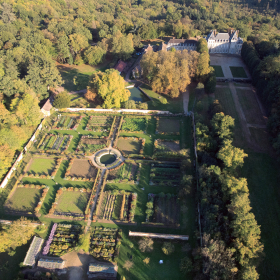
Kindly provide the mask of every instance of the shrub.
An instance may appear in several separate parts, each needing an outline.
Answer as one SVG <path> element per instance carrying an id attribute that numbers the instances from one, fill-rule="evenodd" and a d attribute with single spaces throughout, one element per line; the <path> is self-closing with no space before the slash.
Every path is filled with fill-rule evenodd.
<path id="1" fill-rule="evenodd" d="M 163 253 L 167 255 L 168 255 L 174 252 L 175 250 L 175 246 L 170 242 L 164 242 L 162 249 Z"/>
<path id="2" fill-rule="evenodd" d="M 60 109 L 61 108 L 66 108 L 70 107 L 71 99 L 70 95 L 65 91 L 63 92 L 62 92 L 56 95 L 53 103 L 53 106 Z"/>
<path id="3" fill-rule="evenodd" d="M 134 266 L 133 262 L 132 262 L 128 260 L 127 260 L 124 265 L 123 267 L 127 270 L 128 270 L 129 272 L 130 268 L 132 268 L 133 264 Z"/>
<path id="4" fill-rule="evenodd" d="M 185 274 L 186 274 L 192 271 L 193 270 L 193 266 L 192 261 L 189 257 L 184 257 L 181 261 L 180 266 L 180 270 Z"/>
<path id="5" fill-rule="evenodd" d="M 153 245 L 154 241 L 150 238 L 144 238 L 140 240 L 139 243 L 139 248 L 141 252 L 152 252 L 153 250 Z"/>
<path id="6" fill-rule="evenodd" d="M 149 264 L 150 260 L 151 259 L 147 257 L 148 258 L 146 258 L 142 261 L 146 264 Z"/>

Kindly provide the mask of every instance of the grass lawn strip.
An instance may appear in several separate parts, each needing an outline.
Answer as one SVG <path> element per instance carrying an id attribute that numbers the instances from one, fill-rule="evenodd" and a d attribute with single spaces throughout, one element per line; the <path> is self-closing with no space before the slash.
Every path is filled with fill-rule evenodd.
<path id="1" fill-rule="evenodd" d="M 248 77 L 243 67 L 239 67 L 232 66 L 228 67 L 230 68 L 232 75 L 235 78 L 248 78 Z"/>
<path id="2" fill-rule="evenodd" d="M 211 65 L 211 67 L 213 67 L 215 72 L 215 76 L 218 77 L 224 77 L 224 74 L 221 66 L 215 65 Z"/>
<path id="3" fill-rule="evenodd" d="M 27 169 L 28 172 L 32 172 L 33 174 L 44 175 L 51 175 L 52 172 L 56 166 L 56 160 L 53 158 L 33 158 L 28 168 Z"/>

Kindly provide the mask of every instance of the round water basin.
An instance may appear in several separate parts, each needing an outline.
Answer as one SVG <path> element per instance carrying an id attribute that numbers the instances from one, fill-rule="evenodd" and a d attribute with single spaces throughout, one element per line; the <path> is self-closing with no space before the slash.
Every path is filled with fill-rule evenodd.
<path id="1" fill-rule="evenodd" d="M 100 162 L 103 164 L 105 164 L 105 166 L 110 164 L 113 163 L 116 159 L 116 155 L 112 154 L 107 154 L 103 155 L 100 159 Z"/>

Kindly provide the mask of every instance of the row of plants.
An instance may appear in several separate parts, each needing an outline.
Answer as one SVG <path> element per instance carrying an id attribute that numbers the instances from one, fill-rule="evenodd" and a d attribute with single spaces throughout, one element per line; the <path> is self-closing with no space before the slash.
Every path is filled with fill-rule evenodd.
<path id="1" fill-rule="evenodd" d="M 78 145 L 76 149 L 76 153 L 77 153 L 81 152 L 87 154 L 85 155 L 89 155 L 93 153 L 106 147 L 107 147 L 107 140 L 106 142 L 107 137 L 105 136 L 84 135 L 83 135 L 80 140 Z"/>
<path id="2" fill-rule="evenodd" d="M 30 171 L 28 171 L 24 173 L 24 177 L 36 178 L 47 179 L 54 179 L 54 178 L 56 175 L 59 169 L 60 165 L 63 160 L 63 158 L 56 158 L 55 161 L 55 166 L 53 170 L 50 175 L 41 174 L 37 173 L 34 173 Z"/>
<path id="3" fill-rule="evenodd" d="M 121 245 L 122 230 L 107 228 L 100 227 L 96 227 L 96 228 L 92 230 L 90 246 L 90 254 L 95 258 L 100 261 L 107 261 L 117 263 L 117 258 L 119 254 L 119 250 Z"/>
<path id="4" fill-rule="evenodd" d="M 43 255 L 54 256 L 58 257 L 63 255 L 74 250 L 77 245 L 80 233 L 81 233 L 81 226 L 79 225 L 71 225 L 59 224 L 55 223 L 52 228 L 51 232 L 43 250 Z"/>
<path id="5" fill-rule="evenodd" d="M 170 186 L 178 186 L 180 183 L 181 177 L 181 173 L 180 168 L 175 165 L 176 166 L 164 167 L 165 166 L 159 167 L 151 167 L 149 185 L 157 185 L 164 184 Z"/>
<path id="6" fill-rule="evenodd" d="M 110 131 L 108 136 L 107 145 L 108 147 L 110 144 L 111 138 L 114 132 L 114 128 L 116 123 L 117 116 L 114 116 L 113 121 L 111 125 Z M 119 116 L 118 118 L 120 118 Z"/>
<path id="7" fill-rule="evenodd" d="M 103 132 L 108 132 L 112 124 L 113 120 L 113 118 L 112 117 L 102 116 L 90 116 L 87 125 L 85 129 L 86 131 Z"/>
<path id="8" fill-rule="evenodd" d="M 121 128 L 123 121 L 123 117 L 122 115 L 119 119 L 119 122 L 117 127 L 114 128 L 117 128 L 117 133 L 116 131 L 114 142 L 113 140 L 113 145 L 111 146 L 115 147 L 118 140 L 119 135 L 121 130 Z"/>
<path id="9" fill-rule="evenodd" d="M 52 204 L 52 206 L 49 211 L 48 215 L 53 215 L 63 217 L 67 216 L 65 217 L 71 218 L 75 220 L 82 220 L 83 218 L 86 220 L 88 219 L 88 215 L 86 216 L 84 211 L 84 214 L 74 213 L 63 213 L 56 211 L 56 207 L 57 207 L 59 203 L 59 199 L 63 192 L 68 192 L 66 191 L 73 192 L 84 192 L 91 193 L 92 189 L 78 188 L 69 187 L 71 188 L 62 187 L 57 191 L 56 195 L 55 200 Z M 90 199 L 88 202 L 89 205 L 90 201 Z M 71 203 L 70 201 L 69 203 Z"/>
<path id="10" fill-rule="evenodd" d="M 55 122 L 52 128 L 52 129 L 61 130 L 76 130 L 80 123 L 82 119 L 82 116 L 68 116 L 64 115 Z"/>
<path id="11" fill-rule="evenodd" d="M 68 148 L 73 137 L 73 135 L 61 135 L 51 134 L 47 134 L 45 138 L 41 139 L 43 140 L 42 144 L 38 145 L 40 151 L 38 152 L 43 153 L 65 153 L 65 152 Z"/>
<path id="12" fill-rule="evenodd" d="M 149 118 L 138 117 L 140 118 L 130 117 L 125 117 L 123 123 L 122 122 L 121 132 L 130 133 L 139 133 L 144 134 L 146 133 L 148 121 L 146 120 Z"/>
<path id="13" fill-rule="evenodd" d="M 127 182 L 131 184 L 137 183 L 139 182 L 140 174 L 141 163 L 129 162 L 125 162 L 121 167 L 121 168 L 114 170 L 112 169 L 110 170 L 107 182 L 110 183 L 125 183 Z"/>
<path id="14" fill-rule="evenodd" d="M 180 218 L 180 203 L 176 195 L 168 193 L 166 195 L 165 193 L 155 194 L 149 193 L 148 196 L 148 201 L 146 205 L 147 209 L 146 212 L 146 223 L 160 224 L 169 225 L 173 225 L 178 227 L 180 226 L 179 222 Z"/>

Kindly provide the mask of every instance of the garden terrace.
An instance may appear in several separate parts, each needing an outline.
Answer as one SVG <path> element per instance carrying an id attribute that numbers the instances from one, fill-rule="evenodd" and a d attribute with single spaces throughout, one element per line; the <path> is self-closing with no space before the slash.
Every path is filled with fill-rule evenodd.
<path id="1" fill-rule="evenodd" d="M 4 205 L 5 211 L 7 214 L 18 215 L 24 215 L 28 214 L 29 215 L 38 214 L 46 195 L 48 191 L 48 187 L 41 185 L 29 185 L 27 184 L 23 185 L 15 185 Z"/>
<path id="2" fill-rule="evenodd" d="M 156 163 L 151 164 L 150 177 L 150 185 L 155 185 L 162 184 L 170 186 L 178 186 L 180 183 L 181 178 L 180 163 L 176 164 L 177 163 L 160 163 L 154 162 Z"/>
<path id="3" fill-rule="evenodd" d="M 82 119 L 82 116 L 76 116 L 62 115 L 54 124 L 52 128 L 52 129 L 71 130 L 75 130 L 78 126 Z"/>
<path id="4" fill-rule="evenodd" d="M 90 189 L 86 190 L 87 189 L 71 188 L 62 188 L 57 191 L 57 192 L 55 200 L 49 212 L 49 215 L 59 216 L 77 220 L 82 220 L 85 216 L 85 211 L 88 207 L 86 206 L 88 205 L 91 191 Z"/>
<path id="5" fill-rule="evenodd" d="M 143 117 L 137 117 L 139 118 L 133 117 L 125 117 L 122 124 L 121 131 L 122 132 L 126 132 L 126 133 L 130 132 L 137 133 L 146 133 L 147 125 L 147 118 Z"/>
<path id="6" fill-rule="evenodd" d="M 59 135 L 53 134 L 49 133 L 51 134 L 46 134 L 46 136 L 42 138 L 42 139 L 38 146 L 39 147 L 38 149 L 42 152 L 44 151 L 48 153 L 58 153 L 65 152 L 69 146 L 72 138 L 73 138 L 73 135 Z"/>
<path id="7" fill-rule="evenodd" d="M 73 180 L 73 178 L 80 180 L 87 179 L 92 181 L 96 178 L 98 170 L 93 166 L 92 165 L 91 161 L 90 161 L 86 159 L 72 159 L 69 163 L 69 165 L 65 175 L 65 179 L 68 180 Z"/>
<path id="8" fill-rule="evenodd" d="M 127 161 L 119 168 L 120 169 L 110 170 L 108 175 L 107 178 L 107 182 L 110 183 L 123 183 L 127 182 L 131 183 L 135 183 L 139 181 L 139 179 L 141 163 L 140 164 L 133 161 L 132 162 L 128 162 Z"/>
<path id="9" fill-rule="evenodd" d="M 121 241 L 122 231 L 114 228 L 113 228 L 94 227 L 96 228 L 93 228 L 91 234 L 90 253 L 92 256 L 98 260 L 103 261 L 116 261 L 116 257 L 118 256 L 121 243 Z"/>
<path id="10" fill-rule="evenodd" d="M 77 245 L 78 240 L 81 233 L 81 227 L 82 226 L 78 225 L 55 224 L 54 224 L 51 232 L 45 246 L 43 250 L 43 255 L 54 256 L 61 256 L 65 254 L 74 249 Z M 56 227 L 54 226 L 57 225 Z"/>
<path id="11" fill-rule="evenodd" d="M 145 139 L 134 137 L 119 137 L 117 141 L 117 148 L 121 151 L 124 156 L 128 157 L 135 156 L 137 157 L 138 155 L 143 153 L 143 148 L 145 143 Z"/>
<path id="12" fill-rule="evenodd" d="M 174 118 L 169 118 L 157 117 L 157 122 L 156 133 L 160 134 L 169 135 L 179 135 L 180 133 L 180 119 Z"/>
<path id="13" fill-rule="evenodd" d="M 146 219 L 146 223 L 151 223 L 155 225 L 180 226 L 179 221 L 180 223 L 180 203 L 178 200 L 177 196 L 176 196 L 172 194 L 167 194 L 161 193 L 157 195 L 155 194 L 149 194 L 148 196 L 148 200 L 146 214 L 147 214 Z"/>
<path id="14" fill-rule="evenodd" d="M 106 147 L 107 143 L 107 141 L 105 137 L 101 138 L 98 138 L 98 136 L 85 135 L 81 137 L 78 147 L 76 148 L 76 152 L 81 152 L 86 154 L 89 155 L 98 151 Z"/>
<path id="15" fill-rule="evenodd" d="M 110 129 L 113 121 L 113 117 L 109 116 L 90 116 L 87 125 L 85 129 L 86 131 L 101 132 L 108 132 Z"/>
<path id="16" fill-rule="evenodd" d="M 122 191 L 107 191 L 102 194 L 99 202 L 97 214 L 97 218 L 103 220 L 108 220 L 125 221 L 134 222 L 134 215 L 136 206 L 137 194 Z"/>

